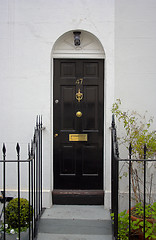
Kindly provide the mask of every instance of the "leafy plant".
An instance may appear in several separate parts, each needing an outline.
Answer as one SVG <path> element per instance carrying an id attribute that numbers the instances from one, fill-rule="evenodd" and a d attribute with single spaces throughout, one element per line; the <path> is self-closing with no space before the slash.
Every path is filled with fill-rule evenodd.
<path id="1" fill-rule="evenodd" d="M 123 135 L 118 139 L 120 144 L 124 144 L 128 149 L 130 143 L 132 147 L 132 158 L 134 158 L 140 160 L 144 158 L 144 150 L 143 150 L 145 143 L 147 148 L 146 158 L 153 158 L 153 160 L 156 156 L 156 131 L 151 131 L 151 126 L 153 122 L 153 118 L 151 117 L 147 119 L 147 111 L 143 116 L 138 113 L 135 111 L 126 111 L 126 112 L 121 110 L 121 100 L 117 99 L 115 103 L 113 104 L 112 109 L 112 113 L 116 115 L 117 120 L 123 124 L 124 130 L 125 131 Z M 142 188 L 143 182 L 141 178 L 141 175 L 143 167 L 143 161 L 136 161 L 138 162 L 133 161 L 132 163 L 131 174 L 132 190 L 133 188 L 134 198 L 136 203 L 141 202 L 143 202 L 142 195 Z M 149 187 L 147 187 L 147 191 L 149 190 L 148 196 L 149 198 L 149 204 L 151 200 L 151 188 L 152 186 Z M 125 171 L 120 177 L 120 178 L 128 176 L 128 171 Z M 149 184 L 152 185 L 153 177 L 153 173 L 150 174 L 150 179 Z"/>
<path id="2" fill-rule="evenodd" d="M 153 205 L 149 205 L 151 204 L 145 206 L 145 217 L 146 215 L 145 224 L 145 238 L 150 240 L 151 239 L 156 239 L 156 201 Z M 139 217 L 135 220 L 130 219 L 132 220 L 130 222 L 131 226 L 131 239 L 132 239 L 139 234 L 143 234 L 144 230 L 144 223 L 143 219 L 144 213 L 144 209 L 141 203 L 139 203 L 133 209 L 131 214 L 137 216 L 135 217 Z M 125 209 L 124 211 L 118 214 L 118 239 L 123 240 L 128 240 L 129 238 L 129 214 Z M 114 213 L 111 214 L 113 221 L 114 219 Z M 147 220 L 151 218 L 152 218 L 153 221 Z"/>
<path id="3" fill-rule="evenodd" d="M 145 207 L 145 213 L 146 219 L 156 219 L 156 202 L 154 202 L 152 206 L 151 204 L 146 204 Z M 142 204 L 141 203 L 137 203 L 139 204 L 136 204 L 132 211 L 132 215 L 137 217 L 139 218 L 143 218 L 144 214 L 144 208 Z"/>
<path id="4" fill-rule="evenodd" d="M 14 198 L 16 199 L 11 200 L 8 204 L 6 208 L 6 222 L 5 229 L 6 227 L 6 232 L 10 232 L 13 228 L 15 232 L 18 232 L 19 223 L 18 216 L 18 198 Z M 29 202 L 27 199 L 21 198 L 20 199 L 20 225 L 21 231 L 26 231 L 26 230 L 29 226 L 29 216 L 31 221 L 32 215 L 32 208 L 30 205 L 30 217 L 29 214 Z"/>
<path id="5" fill-rule="evenodd" d="M 143 159 L 144 155 L 143 148 L 146 143 L 146 145 L 148 150 L 147 153 L 147 158 L 150 158 L 156 156 L 156 131 L 150 131 L 150 128 L 153 122 L 153 117 L 148 118 L 147 120 L 146 112 L 143 116 L 138 113 L 139 112 L 134 111 L 130 112 L 131 111 L 123 111 L 120 109 L 121 105 L 121 100 L 117 99 L 115 103 L 113 104 L 112 108 L 112 112 L 116 117 L 119 122 L 122 122 L 125 130 L 125 135 L 124 135 L 119 139 L 122 144 L 126 144 L 126 147 L 128 147 L 130 143 L 131 143 L 133 147 L 132 152 L 132 157 L 139 159 Z"/>
<path id="6" fill-rule="evenodd" d="M 125 209 L 124 211 L 118 214 L 118 239 L 124 240 L 128 240 L 129 238 L 128 239 L 129 229 L 129 215 L 126 211 Z M 111 216 L 114 221 L 114 213 L 112 213 Z"/>

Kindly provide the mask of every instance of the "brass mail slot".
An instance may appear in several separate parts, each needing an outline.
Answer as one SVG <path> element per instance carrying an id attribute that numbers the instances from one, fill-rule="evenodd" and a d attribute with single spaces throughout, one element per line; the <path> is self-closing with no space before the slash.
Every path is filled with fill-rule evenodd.
<path id="1" fill-rule="evenodd" d="M 69 141 L 88 141 L 88 134 L 69 134 Z"/>

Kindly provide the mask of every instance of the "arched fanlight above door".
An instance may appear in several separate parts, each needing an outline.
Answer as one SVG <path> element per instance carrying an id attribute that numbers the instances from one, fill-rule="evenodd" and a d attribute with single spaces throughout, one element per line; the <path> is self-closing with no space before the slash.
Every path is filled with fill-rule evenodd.
<path id="1" fill-rule="evenodd" d="M 96 36 L 86 31 L 80 30 L 72 30 L 74 31 L 70 31 L 64 34 L 56 40 L 52 52 L 52 57 L 55 58 L 103 58 L 104 60 L 105 56 L 104 50 L 102 45 Z M 80 44 L 76 44 L 74 43 L 74 39 L 75 35 L 74 34 L 75 32 L 79 32 Z"/>

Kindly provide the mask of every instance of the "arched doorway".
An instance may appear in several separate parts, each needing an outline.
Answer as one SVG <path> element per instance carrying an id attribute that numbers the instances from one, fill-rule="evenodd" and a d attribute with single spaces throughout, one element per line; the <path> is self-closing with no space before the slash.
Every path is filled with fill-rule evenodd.
<path id="1" fill-rule="evenodd" d="M 60 37 L 56 42 L 53 49 L 53 105 L 53 150 L 54 188 L 53 195 L 53 199 L 65 192 L 72 196 L 72 193 L 82 193 L 83 197 L 87 191 L 87 193 L 93 191 L 99 194 L 103 197 L 101 193 L 103 189 L 103 159 L 104 119 L 103 120 L 104 113 L 104 52 L 100 43 L 96 37 L 88 32 L 80 31 L 80 45 L 76 46 L 75 47 L 73 30 Z"/>

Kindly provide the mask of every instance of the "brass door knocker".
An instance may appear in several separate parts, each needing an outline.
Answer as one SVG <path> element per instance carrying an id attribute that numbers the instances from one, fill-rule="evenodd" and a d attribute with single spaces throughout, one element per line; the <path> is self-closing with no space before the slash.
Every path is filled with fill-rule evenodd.
<path id="1" fill-rule="evenodd" d="M 76 98 L 78 101 L 79 103 L 83 98 L 83 93 L 80 92 L 80 87 L 78 91 L 76 94 Z"/>

